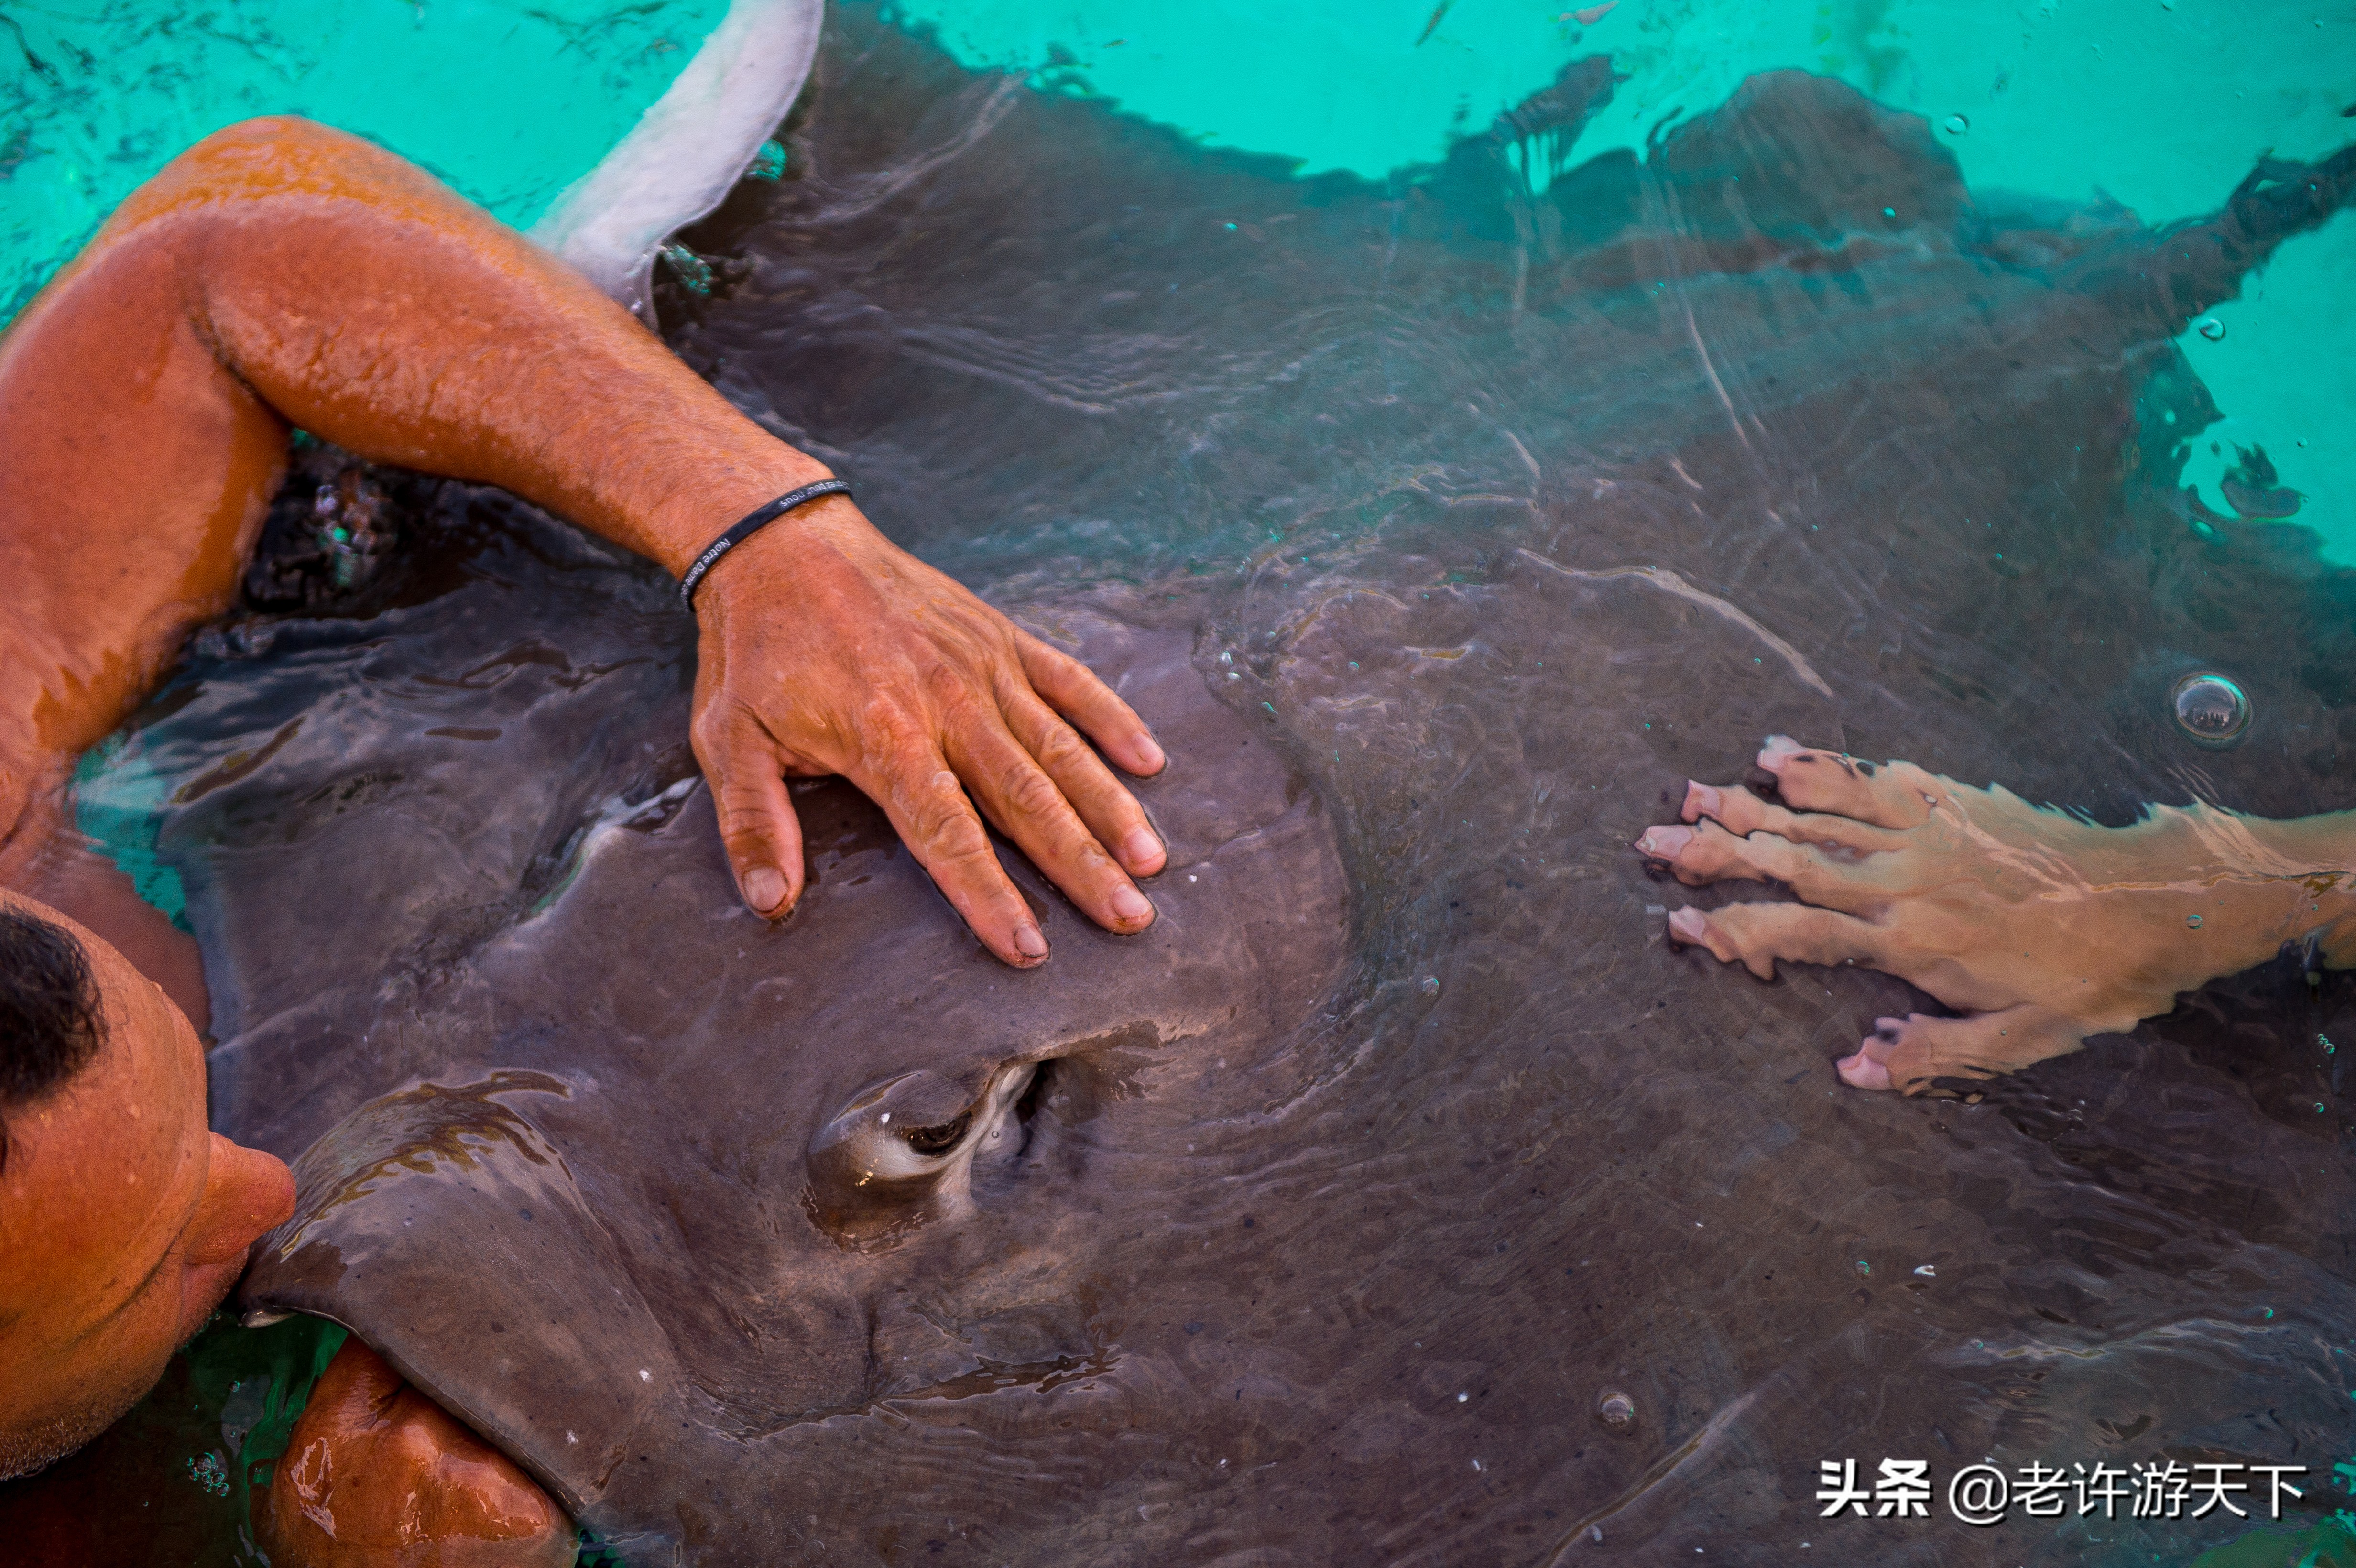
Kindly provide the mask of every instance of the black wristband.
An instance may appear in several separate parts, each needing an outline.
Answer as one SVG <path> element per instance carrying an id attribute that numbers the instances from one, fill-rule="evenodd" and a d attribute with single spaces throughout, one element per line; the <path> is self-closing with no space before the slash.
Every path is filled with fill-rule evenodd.
<path id="1" fill-rule="evenodd" d="M 691 613 L 693 594 L 701 581 L 724 555 L 772 521 L 805 503 L 835 494 L 848 496 L 852 492 L 850 484 L 838 478 L 829 478 L 796 488 L 755 509 L 722 534 L 693 560 L 681 577 L 680 594 L 683 606 Z"/>

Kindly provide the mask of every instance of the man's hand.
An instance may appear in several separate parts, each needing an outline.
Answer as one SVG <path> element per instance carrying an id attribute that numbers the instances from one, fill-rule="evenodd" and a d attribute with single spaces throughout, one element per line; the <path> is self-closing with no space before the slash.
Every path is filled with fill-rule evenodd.
<path id="1" fill-rule="evenodd" d="M 450 1417 L 356 1339 L 350 1339 L 323 1373 L 278 1465 L 257 1525 L 263 1547 L 278 1568 L 402 1568 L 424 1562 L 456 1568 L 570 1568 L 578 1554 L 577 1533 L 562 1509 L 516 1465 Z"/>
<path id="2" fill-rule="evenodd" d="M 141 188 L 0 340 L 0 575 L 15 586 L 0 631 L 0 886 L 23 880 L 61 817 L 37 797 L 57 795 L 75 756 L 113 729 L 176 656 L 187 625 L 227 606 L 283 471 L 290 424 L 371 459 L 501 485 L 679 573 L 732 518 L 826 472 L 729 405 L 628 315 L 553 259 L 380 148 L 299 120 L 259 120 L 211 135 Z M 1135 714 L 1086 671 L 888 542 L 839 496 L 779 517 L 720 562 L 696 595 L 703 638 L 693 731 L 744 898 L 763 915 L 782 916 L 801 891 L 804 859 L 783 776 L 840 772 L 876 799 L 980 937 L 1005 961 L 1028 966 L 1047 955 L 1039 926 L 992 854 L 985 816 L 1102 925 L 1133 933 L 1154 918 L 1132 878 L 1159 871 L 1166 858 L 1141 809 L 1081 737 L 1134 774 L 1158 772 L 1163 757 Z"/>
<path id="3" fill-rule="evenodd" d="M 2073 1050 L 2090 1034 L 2130 1029 L 2138 1019 L 2170 1010 L 2178 993 L 2271 958 L 2283 942 L 2329 928 L 2349 912 L 2327 866 L 2348 864 L 2348 827 L 2334 817 L 2276 824 L 2206 808 L 2157 808 L 2136 825 L 2112 829 L 2026 802 L 2002 788 L 1973 789 L 1902 762 L 1878 765 L 1772 737 L 1757 761 L 1775 780 L 1775 803 L 1741 787 L 1689 784 L 1679 826 L 1649 828 L 1635 847 L 1694 887 L 1730 878 L 1784 883 L 1800 901 L 1678 910 L 1668 920 L 1671 936 L 1771 979 L 1776 959 L 1826 965 L 1860 964 L 1901 976 L 1965 1016 L 1888 1018 L 1837 1070 L 1852 1086 L 1917 1093 L 1936 1077 L 1986 1078 Z"/>
<path id="4" fill-rule="evenodd" d="M 788 774 L 843 774 L 875 800 L 975 933 L 1005 962 L 1029 967 L 1048 956 L 1039 923 L 999 862 L 975 806 L 1094 920 L 1118 933 L 1144 929 L 1154 911 L 1131 879 L 1159 872 L 1167 856 L 1141 807 L 1081 735 L 1131 774 L 1158 773 L 1164 755 L 1137 715 L 1081 664 L 1020 630 L 960 585 L 889 543 L 841 496 L 797 509 L 727 555 L 697 592 L 703 645 L 695 694 L 694 747 L 716 801 L 726 849 L 744 900 L 758 914 L 782 918 L 801 893 L 805 872 L 800 831 L 782 779 Z"/>

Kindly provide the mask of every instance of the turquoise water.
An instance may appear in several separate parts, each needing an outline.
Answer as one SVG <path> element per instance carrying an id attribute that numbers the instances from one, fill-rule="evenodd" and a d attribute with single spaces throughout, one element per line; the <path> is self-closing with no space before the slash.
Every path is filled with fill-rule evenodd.
<path id="1" fill-rule="evenodd" d="M 377 140 L 427 167 L 509 222 L 528 226 L 562 188 L 594 164 L 668 84 L 725 9 L 724 0 L 670 0 L 648 5 L 578 0 L 369 0 L 345 5 L 291 5 L 283 0 L 210 0 L 165 6 L 149 0 L 88 0 L 80 4 L 0 6 L 0 321 L 5 321 L 130 191 L 177 151 L 213 130 L 257 113 L 300 112 Z"/>

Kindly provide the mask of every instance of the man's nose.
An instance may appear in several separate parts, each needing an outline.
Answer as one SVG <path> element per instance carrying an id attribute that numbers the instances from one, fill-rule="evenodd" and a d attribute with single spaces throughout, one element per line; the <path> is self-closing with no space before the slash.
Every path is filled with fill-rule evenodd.
<path id="1" fill-rule="evenodd" d="M 186 1263 L 198 1266 L 240 1261 L 255 1239 L 293 1214 L 295 1197 L 294 1182 L 287 1165 L 272 1155 L 235 1144 L 218 1134 L 211 1134 L 210 1161 L 205 1191 L 188 1228 Z"/>

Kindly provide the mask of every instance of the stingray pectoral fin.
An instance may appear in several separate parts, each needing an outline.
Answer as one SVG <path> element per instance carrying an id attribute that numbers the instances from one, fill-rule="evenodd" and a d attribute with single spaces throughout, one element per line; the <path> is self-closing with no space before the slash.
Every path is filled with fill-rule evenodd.
<path id="1" fill-rule="evenodd" d="M 2035 1005 L 2025 1004 L 1950 1019 L 1920 1014 L 1877 1019 L 1877 1032 L 1861 1042 L 1858 1051 L 1837 1063 L 1840 1077 L 1854 1087 L 1919 1093 L 1938 1077 L 1988 1079 L 2080 1048 L 2088 1031 L 2079 1021 Z"/>

